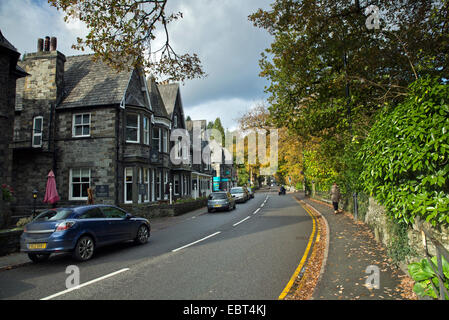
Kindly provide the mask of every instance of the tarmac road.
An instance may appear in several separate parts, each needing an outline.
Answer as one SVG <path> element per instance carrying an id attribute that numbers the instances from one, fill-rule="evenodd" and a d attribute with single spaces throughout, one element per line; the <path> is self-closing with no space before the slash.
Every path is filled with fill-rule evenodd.
<path id="1" fill-rule="evenodd" d="M 312 219 L 307 213 L 290 195 L 280 196 L 275 192 L 256 193 L 255 198 L 243 204 L 238 204 L 235 211 L 208 213 L 205 209 L 180 217 L 165 219 L 163 223 L 155 221 L 149 243 L 139 246 L 126 243 L 99 249 L 91 260 L 83 263 L 77 263 L 67 255 L 61 255 L 40 264 L 30 264 L 13 269 L 0 271 L 0 299 L 109 299 L 200 300 L 253 300 L 273 300 L 279 297 L 297 268 L 305 252 L 312 229 Z M 77 289 L 67 289 L 66 280 L 72 275 L 66 273 L 66 268 L 71 265 L 79 267 L 80 285 Z"/>

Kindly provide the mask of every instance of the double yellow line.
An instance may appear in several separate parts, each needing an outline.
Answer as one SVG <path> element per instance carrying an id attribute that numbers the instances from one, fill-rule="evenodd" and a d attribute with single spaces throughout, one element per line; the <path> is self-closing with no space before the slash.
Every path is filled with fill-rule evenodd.
<path id="1" fill-rule="evenodd" d="M 312 219 L 313 224 L 313 228 L 305 251 L 303 256 L 297 268 L 279 297 L 278 300 L 281 300 L 285 298 L 289 292 L 294 283 L 307 260 L 307 258 L 312 247 L 313 241 L 315 237 L 316 232 L 316 243 L 320 237 L 319 228 L 317 228 L 317 224 L 315 215 L 305 206 L 301 203 L 298 199 L 294 198 L 309 215 Z M 303 282 L 301 281 L 301 287 Z M 302 281 L 305 278 L 301 279 Z"/>

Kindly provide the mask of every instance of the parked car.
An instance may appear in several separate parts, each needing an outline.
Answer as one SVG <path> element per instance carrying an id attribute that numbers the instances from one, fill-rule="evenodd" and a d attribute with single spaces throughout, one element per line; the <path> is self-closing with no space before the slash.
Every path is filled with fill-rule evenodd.
<path id="1" fill-rule="evenodd" d="M 32 261 L 37 262 L 47 260 L 52 253 L 63 252 L 72 252 L 73 258 L 79 261 L 90 260 L 97 248 L 106 245 L 129 240 L 133 240 L 138 244 L 143 244 L 147 242 L 150 235 L 150 223 L 147 219 L 135 217 L 120 208 L 110 205 L 87 205 L 78 207 L 50 209 L 43 212 L 26 225 L 20 241 L 21 251 L 26 252 Z"/>
<path id="2" fill-rule="evenodd" d="M 209 195 L 207 204 L 208 208 L 208 212 L 211 212 L 215 210 L 228 210 L 226 211 L 234 210 L 236 206 L 236 202 L 229 192 L 213 192 Z"/>
<path id="3" fill-rule="evenodd" d="M 247 189 L 243 187 L 234 187 L 230 189 L 230 191 L 231 195 L 236 199 L 234 200 L 238 203 L 241 202 L 245 202 L 249 199 L 249 195 Z"/>
<path id="4" fill-rule="evenodd" d="M 250 198 L 254 198 L 255 194 L 254 196 L 254 189 L 251 187 L 247 187 L 247 188 L 249 195 Z"/>

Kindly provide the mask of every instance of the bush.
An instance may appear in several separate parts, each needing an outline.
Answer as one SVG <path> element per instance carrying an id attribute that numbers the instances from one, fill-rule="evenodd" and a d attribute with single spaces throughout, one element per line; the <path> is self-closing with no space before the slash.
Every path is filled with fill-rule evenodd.
<path id="1" fill-rule="evenodd" d="M 16 227 L 22 227 L 31 222 L 33 218 L 32 216 L 28 217 L 19 219 L 17 223 L 16 222 Z"/>
<path id="2" fill-rule="evenodd" d="M 439 224 L 449 224 L 449 133 L 449 85 L 439 83 L 436 79 L 427 78 L 418 80 L 409 87 L 408 97 L 391 112 L 385 110 L 372 128 L 359 154 L 364 166 L 361 178 L 368 192 L 386 207 L 393 218 L 398 221 L 403 221 L 408 224 L 413 222 L 415 216 L 420 216 L 435 226 Z"/>
<path id="3" fill-rule="evenodd" d="M 408 270 L 411 276 L 415 282 L 413 289 L 416 294 L 422 297 L 429 296 L 435 299 L 440 295 L 440 292 L 434 290 L 434 289 L 439 290 L 439 282 L 437 276 L 433 270 L 434 268 L 437 269 L 437 257 L 432 257 L 431 261 L 433 265 L 433 268 L 432 267 L 427 259 L 423 259 L 419 262 L 412 263 L 408 265 Z M 444 278 L 444 287 L 449 291 L 449 263 L 442 256 L 442 263 Z M 449 298 L 446 294 L 444 299 L 449 300 Z"/>

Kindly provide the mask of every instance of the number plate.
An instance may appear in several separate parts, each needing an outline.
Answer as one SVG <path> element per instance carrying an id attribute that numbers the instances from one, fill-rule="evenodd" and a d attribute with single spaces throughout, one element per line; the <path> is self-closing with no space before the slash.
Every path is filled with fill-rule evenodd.
<path id="1" fill-rule="evenodd" d="M 213 206 L 215 207 L 221 207 L 221 205 L 217 204 L 215 205 Z"/>
<path id="2" fill-rule="evenodd" d="M 47 244 L 45 243 L 35 243 L 31 244 L 28 244 L 28 249 L 45 249 Z"/>

